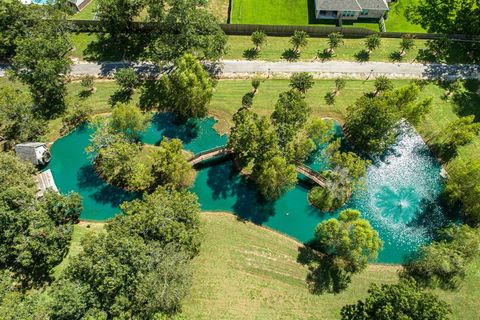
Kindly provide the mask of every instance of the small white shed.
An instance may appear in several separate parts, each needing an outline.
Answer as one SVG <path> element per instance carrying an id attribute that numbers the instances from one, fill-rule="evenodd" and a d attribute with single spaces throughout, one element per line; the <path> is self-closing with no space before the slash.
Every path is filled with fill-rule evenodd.
<path id="1" fill-rule="evenodd" d="M 46 165 L 50 161 L 51 157 L 50 153 L 45 143 L 33 142 L 23 143 L 15 145 L 15 151 L 17 156 L 22 160 L 30 162 L 35 165 Z"/>
<path id="2" fill-rule="evenodd" d="M 48 190 L 56 192 L 58 192 L 58 189 L 54 181 L 53 176 L 50 169 L 48 169 L 36 175 L 35 179 L 37 183 L 37 197 L 42 197 L 44 193 Z"/>

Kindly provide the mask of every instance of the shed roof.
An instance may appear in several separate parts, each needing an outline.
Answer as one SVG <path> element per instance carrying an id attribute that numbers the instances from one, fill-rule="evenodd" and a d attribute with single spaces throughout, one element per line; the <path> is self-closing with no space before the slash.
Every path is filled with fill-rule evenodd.
<path id="1" fill-rule="evenodd" d="M 24 143 L 21 143 L 16 145 L 16 147 L 31 147 L 35 148 L 43 146 L 45 146 L 45 143 L 37 142 L 28 142 Z"/>

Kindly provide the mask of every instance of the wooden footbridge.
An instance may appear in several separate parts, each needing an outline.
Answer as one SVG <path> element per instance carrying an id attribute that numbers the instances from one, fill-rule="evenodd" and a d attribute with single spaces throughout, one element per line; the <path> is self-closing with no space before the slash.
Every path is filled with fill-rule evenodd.
<path id="1" fill-rule="evenodd" d="M 233 153 L 233 151 L 225 146 L 221 146 L 223 147 L 218 147 L 201 152 L 196 154 L 187 161 L 193 166 L 194 166 L 202 162 L 210 160 L 218 157 L 222 157 Z M 324 178 L 320 174 L 320 173 L 315 171 L 307 166 L 299 163 L 296 167 L 296 171 L 309 179 L 316 184 L 322 187 L 326 188 L 326 182 Z"/>

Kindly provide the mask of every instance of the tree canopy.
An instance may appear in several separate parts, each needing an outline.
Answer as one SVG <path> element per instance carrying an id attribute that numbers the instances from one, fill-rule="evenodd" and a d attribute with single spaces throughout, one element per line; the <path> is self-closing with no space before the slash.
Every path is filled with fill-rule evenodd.
<path id="1" fill-rule="evenodd" d="M 424 291 L 418 288 L 413 280 L 404 280 L 397 284 L 384 284 L 380 285 L 372 284 L 368 292 L 369 296 L 365 300 L 361 300 L 354 304 L 344 306 L 341 311 L 341 320 L 367 320 L 371 319 L 386 320 L 415 320 L 419 319 L 428 320 L 445 320 L 450 318 L 451 310 L 450 306 L 446 303 L 440 300 L 437 296 L 432 293 Z"/>

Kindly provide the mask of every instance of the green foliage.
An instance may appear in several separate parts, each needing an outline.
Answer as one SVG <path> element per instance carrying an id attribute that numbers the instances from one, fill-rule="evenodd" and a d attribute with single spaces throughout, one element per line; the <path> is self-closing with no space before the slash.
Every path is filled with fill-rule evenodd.
<path id="1" fill-rule="evenodd" d="M 308 199 L 311 204 L 319 209 L 323 211 L 331 211 L 339 208 L 342 206 L 346 199 L 339 196 L 333 193 L 333 188 L 324 188 L 319 186 L 315 186 L 309 191 L 308 195 Z"/>
<path id="2" fill-rule="evenodd" d="M 368 153 L 381 153 L 395 141 L 395 134 L 394 130 L 399 119 L 396 113 L 387 102 L 385 99 L 371 98 L 365 96 L 360 98 L 352 105 L 347 108 L 347 115 L 344 127 L 349 139 L 361 150 Z"/>
<path id="3" fill-rule="evenodd" d="M 253 94 L 249 92 L 250 93 L 246 93 L 242 98 L 242 107 L 246 108 L 250 108 L 253 104 Z"/>
<path id="4" fill-rule="evenodd" d="M 166 61 L 173 61 L 187 54 L 195 55 L 199 60 L 217 60 L 225 53 L 227 40 L 224 33 L 218 24 L 217 20 L 209 11 L 205 9 L 206 1 L 202 0 L 167 0 L 163 1 L 149 1 L 149 20 L 157 23 L 158 28 L 149 34 L 153 39 L 149 44 L 149 56 L 155 61 L 162 63 Z"/>
<path id="5" fill-rule="evenodd" d="M 143 200 L 136 200 L 124 203 L 121 208 L 125 215 L 118 215 L 107 227 L 108 231 L 120 237 L 127 234 L 141 236 L 147 243 L 154 242 L 164 247 L 168 244 L 177 244 L 179 249 L 189 257 L 193 257 L 198 254 L 200 247 L 201 240 L 200 221 L 199 219 L 200 209 L 196 195 L 187 191 L 171 191 L 161 187 L 151 194 L 145 195 Z"/>
<path id="6" fill-rule="evenodd" d="M 175 62 L 174 69 L 166 81 L 168 94 L 165 100 L 165 107 L 176 113 L 183 121 L 193 117 L 205 117 L 208 113 L 208 106 L 213 94 L 213 85 L 207 72 L 196 58 L 190 54 L 186 54 Z"/>
<path id="7" fill-rule="evenodd" d="M 114 38 L 120 39 L 132 31 L 132 23 L 136 17 L 137 18 L 147 2 L 143 0 L 130 0 L 126 1 L 122 0 L 98 0 L 97 15 L 98 20 L 103 21 L 102 26 L 105 32 L 110 34 Z"/>
<path id="8" fill-rule="evenodd" d="M 120 86 L 122 90 L 126 91 L 131 92 L 140 85 L 140 82 L 138 76 L 136 72 L 133 68 L 123 68 L 115 72 L 115 79 L 116 83 Z"/>
<path id="9" fill-rule="evenodd" d="M 331 106 L 335 104 L 336 98 L 335 93 L 331 92 L 327 92 L 324 97 L 325 101 L 326 104 Z"/>
<path id="10" fill-rule="evenodd" d="M 154 148 L 151 152 L 151 174 L 154 180 L 153 184 L 149 186 L 149 190 L 153 190 L 158 186 L 169 186 L 178 189 L 187 188 L 193 183 L 194 177 L 194 173 L 192 167 L 188 162 L 183 152 L 183 145 L 180 139 L 175 139 L 170 140 L 164 138 L 161 142 L 158 148 Z"/>
<path id="11" fill-rule="evenodd" d="M 47 297 L 39 290 L 30 290 L 26 293 L 12 290 L 5 295 L 0 305 L 0 318 L 3 320 L 27 320 L 48 319 L 49 313 L 47 305 Z"/>
<path id="12" fill-rule="evenodd" d="M 332 53 L 335 51 L 336 47 L 337 48 L 344 43 L 343 36 L 343 34 L 339 32 L 333 32 L 329 34 L 328 35 L 327 40 L 331 54 Z"/>
<path id="13" fill-rule="evenodd" d="M 409 51 L 415 47 L 415 36 L 411 34 L 403 34 L 401 38 L 400 47 L 401 48 L 400 55 L 403 55 L 404 53 Z"/>
<path id="14" fill-rule="evenodd" d="M 290 87 L 293 89 L 298 91 L 299 93 L 304 94 L 311 88 L 312 88 L 314 84 L 313 75 L 307 72 L 299 72 L 297 73 L 293 73 L 290 79 Z"/>
<path id="15" fill-rule="evenodd" d="M 261 48 L 265 43 L 267 39 L 267 37 L 266 33 L 262 30 L 257 30 L 253 32 L 251 36 L 251 40 L 254 46 L 256 51 L 258 52 L 262 49 Z"/>
<path id="16" fill-rule="evenodd" d="M 62 118 L 62 125 L 61 134 L 65 134 L 69 132 L 78 126 L 82 124 L 86 123 L 91 119 L 92 109 L 89 105 L 81 103 L 76 103 L 70 107 Z"/>
<path id="17" fill-rule="evenodd" d="M 375 91 L 375 95 L 378 95 L 378 93 L 384 92 L 392 90 L 394 89 L 393 83 L 390 79 L 385 76 L 379 76 L 375 79 L 374 83 Z"/>
<path id="18" fill-rule="evenodd" d="M 456 154 L 459 147 L 466 145 L 471 142 L 477 137 L 480 132 L 480 123 L 475 123 L 475 115 L 470 116 L 462 117 L 450 122 L 444 130 L 440 133 L 436 139 L 437 140 L 437 144 L 441 151 L 452 154 Z"/>
<path id="19" fill-rule="evenodd" d="M 315 144 L 319 145 L 330 141 L 333 136 L 333 128 L 334 122 L 330 119 L 313 119 L 307 123 L 306 128 L 307 134 L 309 138 L 313 140 Z"/>
<path id="20" fill-rule="evenodd" d="M 332 218 L 317 225 L 315 233 L 315 242 L 319 249 L 325 254 L 343 260 L 345 272 L 354 273 L 359 272 L 365 269 L 368 261 L 376 259 L 379 251 L 382 249 L 383 243 L 380 239 L 377 231 L 372 228 L 368 220 L 360 218 L 360 212 L 356 210 L 348 209 L 341 212 L 338 219 Z"/>
<path id="21" fill-rule="evenodd" d="M 21 91 L 9 86 L 0 88 L 0 135 L 6 140 L 10 147 L 12 147 L 18 143 L 36 140 L 45 132 L 46 122 L 33 114 L 33 105 L 29 96 Z"/>
<path id="22" fill-rule="evenodd" d="M 304 127 L 311 110 L 299 92 L 293 91 L 288 91 L 280 94 L 274 110 L 271 116 L 272 123 L 276 130 L 279 140 L 280 146 L 284 148 L 288 143 L 292 141 L 299 130 Z"/>
<path id="23" fill-rule="evenodd" d="M 66 21 L 62 19 L 55 19 L 55 17 L 49 17 L 49 19 L 43 19 L 32 28 L 31 28 L 26 36 L 17 39 L 16 44 L 16 54 L 12 60 L 12 73 L 14 78 L 18 79 L 29 87 L 34 103 L 36 113 L 47 118 L 51 118 L 63 113 L 66 108 L 65 102 L 67 77 L 70 71 L 71 65 L 71 61 L 69 55 L 72 48 L 68 35 L 68 25 Z"/>
<path id="24" fill-rule="evenodd" d="M 251 83 L 254 93 L 256 93 L 258 89 L 259 88 L 261 83 L 261 79 L 257 77 L 256 77 L 251 80 Z"/>
<path id="25" fill-rule="evenodd" d="M 450 203 L 454 206 L 459 206 L 464 217 L 467 222 L 473 225 L 480 225 L 480 202 L 477 200 L 480 199 L 480 161 L 476 160 L 465 162 L 461 159 L 456 158 L 449 164 L 449 177 L 446 183 L 445 189 L 445 193 Z"/>
<path id="26" fill-rule="evenodd" d="M 449 305 L 442 301 L 435 295 L 429 292 L 425 292 L 417 287 L 415 281 L 411 280 L 404 280 L 397 284 L 383 284 L 380 286 L 372 284 L 369 290 L 369 296 L 363 301 L 358 301 L 357 304 L 349 305 L 344 306 L 341 311 L 341 320 L 367 320 L 371 319 L 386 320 L 413 320 L 417 319 L 434 320 L 443 320 L 450 319 L 451 310 Z"/>
<path id="27" fill-rule="evenodd" d="M 369 53 L 376 49 L 380 47 L 381 43 L 381 38 L 379 34 L 373 34 L 365 38 L 365 45 Z"/>
<path id="28" fill-rule="evenodd" d="M 431 111 L 433 98 L 426 98 L 417 103 L 416 103 L 420 93 L 420 88 L 416 83 L 412 83 L 407 86 L 398 89 L 394 91 L 389 91 L 385 96 L 390 106 L 394 108 L 397 113 L 399 118 L 403 118 L 410 122 L 411 124 L 416 125 L 425 119 L 426 114 Z"/>
<path id="29" fill-rule="evenodd" d="M 417 254 L 413 256 L 404 265 L 403 277 L 413 277 L 420 285 L 431 288 L 439 287 L 450 290 L 458 288 L 465 276 L 468 264 L 479 255 L 480 247 L 480 235 L 478 231 L 465 225 L 448 227 L 441 232 L 438 240 L 430 244 L 422 246 Z"/>
<path id="30" fill-rule="evenodd" d="M 114 107 L 112 111 L 111 118 L 108 125 L 111 127 L 114 133 L 120 133 L 129 139 L 133 140 L 138 138 L 141 133 L 147 129 L 151 116 L 148 114 L 144 113 L 136 106 L 132 104 L 117 103 Z"/>
<path id="31" fill-rule="evenodd" d="M 10 59 L 16 54 L 16 40 L 26 36 L 29 30 L 36 22 L 39 18 L 37 9 L 33 6 L 26 6 L 18 1 L 0 1 L 0 58 L 6 59 Z"/>
<path id="32" fill-rule="evenodd" d="M 298 53 L 300 52 L 300 48 L 304 47 L 308 44 L 308 40 L 309 36 L 305 31 L 301 30 L 295 30 L 293 34 L 290 39 L 290 43 L 292 44 L 294 52 Z"/>
<path id="33" fill-rule="evenodd" d="M 287 163 L 286 159 L 280 156 L 274 156 L 263 163 L 256 173 L 256 180 L 262 195 L 267 199 L 276 199 L 288 190 L 294 187 L 297 181 L 297 173 L 294 165 Z"/>
<path id="34" fill-rule="evenodd" d="M 336 80 L 335 78 L 335 92 L 338 93 L 345 88 L 346 84 L 346 80 L 341 78 L 337 78 Z"/>
<path id="35" fill-rule="evenodd" d="M 90 75 L 86 75 L 88 76 L 83 77 L 80 83 L 82 87 L 89 91 L 92 91 L 94 87 L 94 77 Z"/>
<path id="36" fill-rule="evenodd" d="M 49 280 L 54 267 L 62 261 L 68 250 L 73 228 L 70 223 L 76 222 L 82 208 L 79 196 L 74 194 L 67 196 L 47 194 L 41 199 L 36 198 L 36 184 L 33 178 L 34 170 L 33 166 L 20 160 L 14 156 L 6 153 L 0 153 L 0 213 L 0 268 L 9 270 L 22 289 L 40 285 Z"/>

